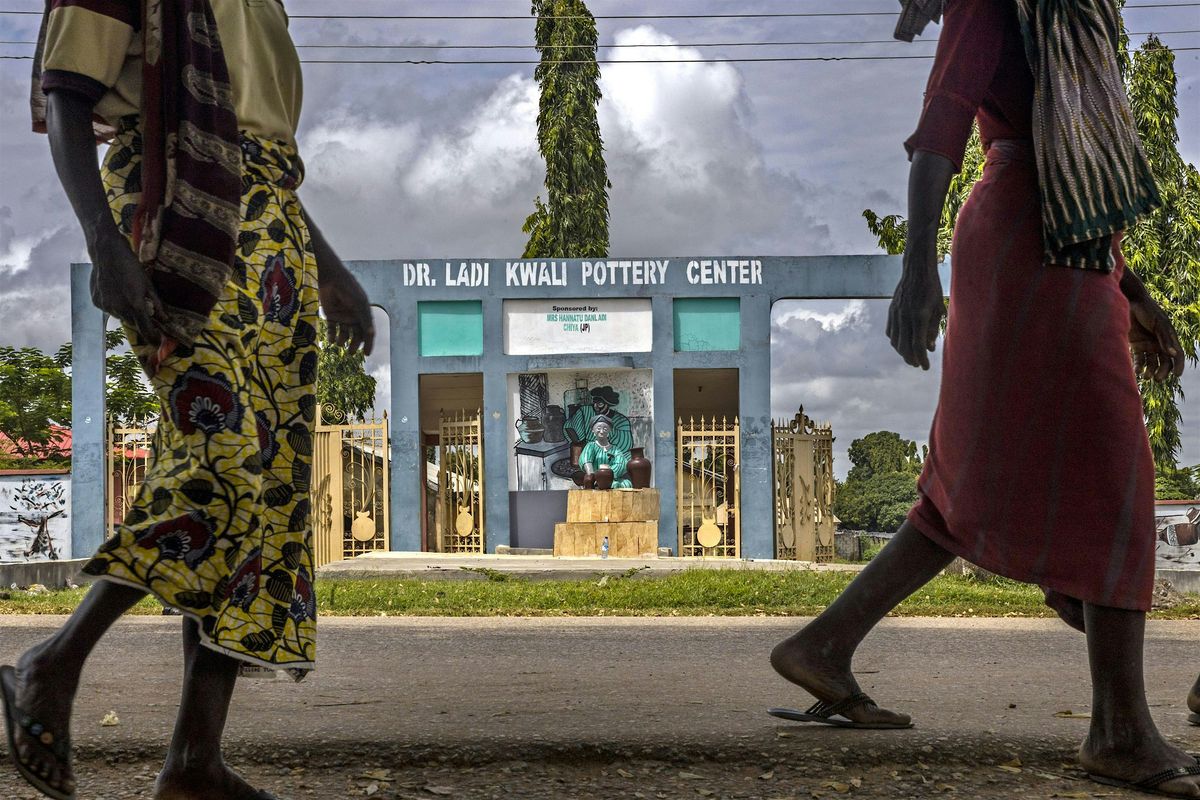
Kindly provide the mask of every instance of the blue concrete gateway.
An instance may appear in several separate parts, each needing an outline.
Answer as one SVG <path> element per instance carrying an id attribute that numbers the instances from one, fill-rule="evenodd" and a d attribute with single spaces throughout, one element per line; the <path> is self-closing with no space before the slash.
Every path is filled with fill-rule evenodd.
<path id="1" fill-rule="evenodd" d="M 376 305 L 388 313 L 391 360 L 391 549 L 401 551 L 426 550 L 421 521 L 428 422 L 460 385 L 470 385 L 475 396 L 462 398 L 461 409 L 482 410 L 483 502 L 487 552 L 503 545 L 549 547 L 554 524 L 565 514 L 570 444 L 557 436 L 529 437 L 521 426 L 534 408 L 570 439 L 578 438 L 594 403 L 615 420 L 614 441 L 622 429 L 653 463 L 653 486 L 660 491 L 659 544 L 678 552 L 676 505 L 676 419 L 689 414 L 725 416 L 740 422 L 741 557 L 774 557 L 771 388 L 771 311 L 775 302 L 788 299 L 889 299 L 902 271 L 900 256 L 710 257 L 532 261 L 469 258 L 350 262 L 349 266 Z M 90 304 L 90 265 L 76 264 L 72 273 L 72 338 L 75 348 L 72 543 L 75 556 L 90 554 L 105 537 L 104 315 Z"/>

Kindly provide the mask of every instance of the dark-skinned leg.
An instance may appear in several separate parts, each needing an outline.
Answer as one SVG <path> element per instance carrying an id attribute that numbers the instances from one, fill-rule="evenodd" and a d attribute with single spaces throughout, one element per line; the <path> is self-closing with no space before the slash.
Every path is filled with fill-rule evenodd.
<path id="1" fill-rule="evenodd" d="M 238 673 L 238 661 L 202 646 L 197 621 L 185 618 L 183 626 L 183 645 L 185 660 L 185 675 L 181 700 L 171 744 L 155 790 L 155 800 L 254 800 L 268 796 L 255 790 L 224 764 L 221 752 L 221 741 Z"/>
<path id="2" fill-rule="evenodd" d="M 1088 737 L 1080 748 L 1080 764 L 1092 774 L 1129 781 L 1137 781 L 1164 770 L 1193 765 L 1196 759 L 1164 740 L 1151 717 L 1145 694 L 1143 674 L 1143 649 L 1145 616 L 1143 612 L 1105 607 L 1086 603 L 1084 607 L 1093 690 L 1092 722 Z M 1191 776 L 1164 783 L 1157 789 L 1189 797 L 1200 797 L 1200 776 Z"/>
<path id="3" fill-rule="evenodd" d="M 96 583 L 86 594 L 80 605 L 59 631 L 50 638 L 24 653 L 17 661 L 17 706 L 61 738 L 68 735 L 73 702 L 84 664 L 97 643 L 116 620 L 146 595 L 146 591 L 102 580 Z M 18 757 L 51 785 L 69 793 L 74 790 L 75 779 L 67 764 L 60 765 L 21 729 L 14 731 Z"/>
<path id="4" fill-rule="evenodd" d="M 942 571 L 954 559 L 952 554 L 929 539 L 907 521 L 897 534 L 827 609 L 807 626 L 775 647 L 771 654 L 771 664 L 779 674 L 825 702 L 837 702 L 861 690 L 852 673 L 853 656 L 863 639 L 894 607 Z M 907 722 L 909 717 L 867 705 L 852 710 L 846 715 L 858 722 Z"/>
<path id="5" fill-rule="evenodd" d="M 1187 703 L 1188 707 L 1192 713 L 1200 715 L 1200 677 L 1198 677 L 1188 696 Z"/>

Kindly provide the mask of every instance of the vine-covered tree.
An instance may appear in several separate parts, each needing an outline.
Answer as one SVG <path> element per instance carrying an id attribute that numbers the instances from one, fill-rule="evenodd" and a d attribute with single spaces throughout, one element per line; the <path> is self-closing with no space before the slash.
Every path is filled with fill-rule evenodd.
<path id="1" fill-rule="evenodd" d="M 527 219 L 522 230 L 530 236 L 524 254 L 526 258 L 607 257 L 609 245 L 608 180 L 597 110 L 601 97 L 599 65 L 595 62 L 598 37 L 595 20 L 583 0 L 533 0 L 532 12 L 536 17 L 536 43 L 541 59 L 534 75 L 540 86 L 540 103 L 537 123 L 539 149 L 546 162 L 547 200 L 535 199 L 535 211 Z"/>
<path id="2" fill-rule="evenodd" d="M 1176 57 L 1157 37 L 1152 36 L 1134 53 L 1126 75 L 1132 111 L 1163 200 L 1163 206 L 1140 221 L 1125 234 L 1124 251 L 1128 263 L 1142 279 L 1150 293 L 1172 319 L 1189 362 L 1195 368 L 1200 344 L 1200 175 L 1194 165 L 1185 162 L 1178 151 Z M 1160 470 L 1174 469 L 1180 446 L 1180 402 L 1185 398 L 1179 380 L 1173 376 L 1163 383 L 1143 381 L 1141 386 L 1147 424 L 1155 460 Z"/>

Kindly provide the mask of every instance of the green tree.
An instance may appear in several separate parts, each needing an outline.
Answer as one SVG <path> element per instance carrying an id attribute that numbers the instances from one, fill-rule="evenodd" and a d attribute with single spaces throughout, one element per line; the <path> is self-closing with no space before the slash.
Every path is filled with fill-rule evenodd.
<path id="1" fill-rule="evenodd" d="M 360 350 L 350 354 L 345 348 L 328 343 L 326 321 L 321 320 L 319 327 L 319 348 L 317 398 L 321 407 L 331 407 L 345 414 L 348 419 L 365 419 L 374 408 L 377 380 L 366 373 L 365 366 L 366 357 Z"/>
<path id="2" fill-rule="evenodd" d="M 903 523 L 907 514 L 917 499 L 917 478 L 909 473 L 894 472 L 874 475 L 864 479 L 847 480 L 837 491 L 834 507 L 834 512 L 845 529 L 879 532 L 895 532 Z"/>
<path id="3" fill-rule="evenodd" d="M 1200 499 L 1200 465 L 1178 468 L 1171 467 L 1159 469 L 1156 478 L 1156 497 L 1161 500 L 1193 500 Z"/>
<path id="4" fill-rule="evenodd" d="M 1128 92 L 1134 117 L 1163 199 L 1162 207 L 1141 220 L 1126 233 L 1124 248 L 1127 261 L 1174 323 L 1190 365 L 1196 367 L 1200 337 L 1200 172 L 1179 155 L 1177 121 L 1178 113 L 1175 56 L 1157 37 L 1151 36 L 1133 55 L 1127 71 Z M 1173 377 L 1162 383 L 1143 381 L 1141 386 L 1146 420 L 1156 463 L 1160 470 L 1174 469 L 1180 446 L 1180 403 L 1185 399 L 1179 380 Z"/>
<path id="5" fill-rule="evenodd" d="M 53 424 L 69 425 L 71 417 L 71 390 L 70 379 L 56 358 L 35 348 L 0 347 L 0 431 L 8 440 L 13 453 L 20 459 L 33 462 L 46 459 L 61 458 L 63 454 L 56 445 Z"/>
<path id="6" fill-rule="evenodd" d="M 537 16 L 536 41 L 541 60 L 534 74 L 541 89 L 538 119 L 538 147 L 546 162 L 547 202 L 535 199 L 535 209 L 522 228 L 530 236 L 523 256 L 527 258 L 607 257 L 609 245 L 608 180 L 597 110 L 601 95 L 599 86 L 600 70 L 596 60 L 598 37 L 595 20 L 583 0 L 533 0 L 532 13 Z"/>
<path id="7" fill-rule="evenodd" d="M 893 532 L 899 529 L 917 498 L 917 479 L 923 464 L 924 452 L 919 454 L 916 443 L 889 431 L 881 431 L 853 440 L 847 453 L 852 465 L 846 480 L 838 489 L 833 510 L 845 528 L 884 532 Z"/>
<path id="8" fill-rule="evenodd" d="M 853 466 L 848 474 L 847 481 L 864 480 L 873 476 L 900 473 L 914 475 L 919 474 L 923 461 L 918 452 L 916 443 L 890 431 L 879 431 L 853 441 L 848 449 L 848 457 Z"/>

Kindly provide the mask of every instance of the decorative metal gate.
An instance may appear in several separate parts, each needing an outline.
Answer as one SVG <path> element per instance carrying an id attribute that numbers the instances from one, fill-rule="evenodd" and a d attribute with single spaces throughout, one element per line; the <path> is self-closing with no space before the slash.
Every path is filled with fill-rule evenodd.
<path id="1" fill-rule="evenodd" d="M 108 427 L 106 509 L 106 516 L 110 537 L 115 533 L 115 529 L 123 520 L 135 499 L 145 479 L 157 426 L 155 421 L 135 422 L 124 426 L 110 420 Z"/>
<path id="2" fill-rule="evenodd" d="M 390 472 L 388 420 L 386 412 L 380 420 L 347 424 L 345 414 L 331 407 L 322 408 L 315 430 L 312 486 L 315 566 L 319 566 L 371 552 L 389 549 L 390 529 Z"/>
<path id="3" fill-rule="evenodd" d="M 776 422 L 773 427 L 775 499 L 775 523 L 776 557 L 782 559 L 822 562 L 832 561 L 835 553 L 834 540 L 835 523 L 832 509 L 835 491 L 833 472 L 833 434 L 829 423 L 818 425 L 806 416 L 802 407 L 793 420 Z"/>
<path id="4" fill-rule="evenodd" d="M 441 552 L 456 553 L 481 553 L 485 552 L 484 478 L 481 411 L 456 413 L 440 419 L 438 463 L 438 502 L 437 523 L 439 532 L 438 543 Z"/>
<path id="5" fill-rule="evenodd" d="M 703 556 L 737 558 L 740 554 L 740 424 L 738 419 L 713 418 L 678 420 L 676 461 L 677 477 L 677 509 L 679 552 L 681 556 Z"/>

